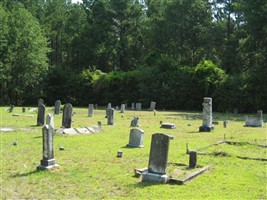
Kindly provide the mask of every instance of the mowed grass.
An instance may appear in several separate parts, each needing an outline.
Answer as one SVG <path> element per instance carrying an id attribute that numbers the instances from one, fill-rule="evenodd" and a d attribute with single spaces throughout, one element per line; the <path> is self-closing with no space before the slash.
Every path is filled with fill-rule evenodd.
<path id="1" fill-rule="evenodd" d="M 0 127 L 11 127 L 15 130 L 11 132 L 0 132 L 1 142 L 1 199 L 267 199 L 267 174 L 266 161 L 240 159 L 236 156 L 259 158 L 267 158 L 266 148 L 259 146 L 267 144 L 267 128 L 254 128 L 244 127 L 244 115 L 235 116 L 230 114 L 213 113 L 215 120 L 219 121 L 219 125 L 215 125 L 215 130 L 209 133 L 197 132 L 202 122 L 201 112 L 157 111 L 155 116 L 153 112 L 145 111 L 135 111 L 127 110 L 123 115 L 117 110 L 115 114 L 115 122 L 114 126 L 108 126 L 104 109 L 95 110 L 93 117 L 87 117 L 87 108 L 74 108 L 74 113 L 72 127 L 76 128 L 96 125 L 99 120 L 103 123 L 103 129 L 102 133 L 94 134 L 69 136 L 65 135 L 54 135 L 54 148 L 56 162 L 62 167 L 49 171 L 36 171 L 36 167 L 42 158 L 42 127 L 37 127 L 37 114 L 28 110 L 23 114 L 20 107 L 15 107 L 14 112 L 9 114 L 6 107 L 1 107 L 1 116 Z M 177 178 L 183 177 L 191 171 L 185 167 L 179 167 L 174 164 L 181 163 L 188 165 L 189 157 L 186 153 L 186 144 L 193 150 L 221 141 L 225 138 L 230 141 L 241 142 L 237 145 L 223 144 L 210 147 L 199 151 L 208 155 L 198 155 L 198 165 L 203 167 L 212 164 L 212 168 L 184 185 L 154 184 L 141 183 L 141 178 L 134 177 L 134 169 L 148 166 L 151 137 L 153 133 L 164 133 L 175 136 L 170 142 L 168 161 L 170 162 L 168 169 L 168 175 L 178 171 Z M 130 123 L 135 115 L 139 116 L 139 123 L 144 131 L 144 148 L 126 148 L 129 141 Z M 165 122 L 176 123 L 177 129 L 169 130 L 160 128 L 160 121 Z M 62 114 L 55 116 L 55 128 L 61 127 Z M 123 150 L 123 158 L 116 158 L 117 150 Z M 230 120 L 227 128 L 223 128 L 223 122 L 226 119 Z M 48 107 L 45 114 L 52 113 L 52 109 Z M 60 145 L 65 147 L 64 151 L 59 150 Z M 12 145 L 14 141 L 18 142 L 17 146 Z M 16 113 L 21 116 L 11 116 Z"/>

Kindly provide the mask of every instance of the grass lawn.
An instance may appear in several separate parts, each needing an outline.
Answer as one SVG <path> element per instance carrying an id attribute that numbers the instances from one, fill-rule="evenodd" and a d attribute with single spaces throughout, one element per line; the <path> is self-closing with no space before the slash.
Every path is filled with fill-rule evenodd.
<path id="1" fill-rule="evenodd" d="M 244 115 L 235 116 L 230 114 L 213 113 L 214 120 L 220 121 L 213 132 L 198 132 L 198 128 L 202 125 L 201 112 L 162 111 L 158 111 L 155 117 L 153 112 L 145 111 L 133 111 L 127 110 L 122 114 L 116 111 L 114 126 L 108 126 L 104 109 L 95 110 L 93 117 L 87 117 L 87 108 L 73 108 L 74 113 L 72 127 L 76 128 L 97 125 L 98 120 L 102 122 L 103 128 L 102 133 L 82 135 L 54 135 L 54 148 L 56 163 L 62 167 L 49 171 L 36 171 L 36 167 L 42 158 L 42 126 L 37 126 L 37 114 L 26 109 L 26 113 L 22 113 L 22 107 L 15 107 L 13 113 L 8 113 L 7 107 L 0 107 L 0 128 L 7 127 L 15 129 L 10 132 L 0 132 L 1 146 L 1 178 L 0 182 L 1 190 L 0 199 L 267 199 L 267 161 L 241 159 L 237 157 L 267 158 L 266 148 L 267 142 L 267 128 L 256 128 L 244 127 Z M 168 161 L 168 174 L 180 178 L 191 172 L 186 166 L 176 166 L 177 163 L 189 164 L 189 156 L 186 152 L 186 143 L 193 150 L 218 142 L 224 139 L 240 143 L 213 145 L 198 152 L 206 155 L 198 155 L 198 165 L 204 167 L 212 163 L 212 167 L 201 175 L 183 185 L 159 184 L 153 184 L 141 183 L 141 178 L 134 177 L 134 169 L 147 167 L 148 163 L 151 139 L 152 133 L 165 133 L 175 137 L 170 142 Z M 130 123 L 135 115 L 139 116 L 139 123 L 144 131 L 144 148 L 126 148 L 129 141 Z M 160 121 L 165 122 L 175 123 L 177 129 L 160 129 Z M 61 127 L 62 114 L 55 116 L 55 128 Z M 116 157 L 118 149 L 123 151 L 123 157 L 119 158 Z M 51 107 L 46 107 L 46 114 L 53 113 Z M 229 119 L 228 127 L 224 128 L 222 122 Z M 59 150 L 60 145 L 65 147 L 64 151 Z M 13 145 L 14 141 L 18 141 L 18 145 Z M 20 114 L 20 116 L 11 116 L 14 114 Z M 266 122 L 267 115 L 263 115 Z"/>

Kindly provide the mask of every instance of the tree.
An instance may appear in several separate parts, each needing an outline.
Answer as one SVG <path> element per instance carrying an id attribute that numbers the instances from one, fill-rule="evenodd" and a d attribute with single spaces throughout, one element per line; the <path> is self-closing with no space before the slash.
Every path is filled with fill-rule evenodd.
<path id="1" fill-rule="evenodd" d="M 8 21 L 7 19 L 8 33 L 3 40 L 7 42 L 4 53 L 5 55 L 1 60 L 4 77 L 3 76 L 2 81 L 3 86 L 2 89 L 5 94 L 8 94 L 9 101 L 18 103 L 22 99 L 23 93 L 26 89 L 35 87 L 40 83 L 41 83 L 45 73 L 48 68 L 47 57 L 47 53 L 49 52 L 49 48 L 47 48 L 47 40 L 44 35 L 37 21 L 31 14 L 18 4 L 12 8 L 8 13 Z"/>

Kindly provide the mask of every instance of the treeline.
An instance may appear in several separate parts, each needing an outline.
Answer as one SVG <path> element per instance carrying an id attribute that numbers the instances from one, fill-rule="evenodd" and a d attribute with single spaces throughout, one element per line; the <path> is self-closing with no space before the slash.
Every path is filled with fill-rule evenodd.
<path id="1" fill-rule="evenodd" d="M 75 105 L 86 106 L 90 103 L 97 103 L 101 105 L 110 102 L 114 104 L 140 102 L 145 106 L 149 106 L 150 101 L 157 101 L 157 108 L 166 109 L 199 109 L 204 96 L 213 97 L 214 109 L 218 111 L 232 111 L 235 107 L 244 112 L 260 109 L 267 110 L 267 2 L 263 0 L 85 0 L 79 4 L 74 4 L 69 0 L 0 0 L 0 67 L 1 73 L 0 80 L 1 100 L 2 104 L 14 104 L 23 105 L 36 104 L 36 99 L 42 98 L 52 106 L 57 98 L 63 102 L 69 102 Z"/>

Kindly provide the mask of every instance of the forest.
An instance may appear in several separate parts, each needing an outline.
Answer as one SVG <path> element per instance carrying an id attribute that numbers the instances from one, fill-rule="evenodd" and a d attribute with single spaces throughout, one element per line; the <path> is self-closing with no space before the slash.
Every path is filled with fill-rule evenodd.
<path id="1" fill-rule="evenodd" d="M 69 0 L 0 0 L 0 99 L 1 105 L 36 105 L 37 98 L 43 98 L 48 105 L 53 105 L 56 100 L 78 106 L 86 106 L 90 103 L 105 105 L 110 102 L 114 105 L 125 103 L 140 102 L 144 107 L 148 107 L 151 101 L 157 102 L 157 109 L 169 109 L 194 110 L 202 108 L 203 97 L 213 97 L 214 111 L 225 112 L 231 112 L 236 108 L 241 112 L 255 112 L 259 109 L 267 111 L 267 0 L 84 0 L 80 3 L 73 3 Z"/>

